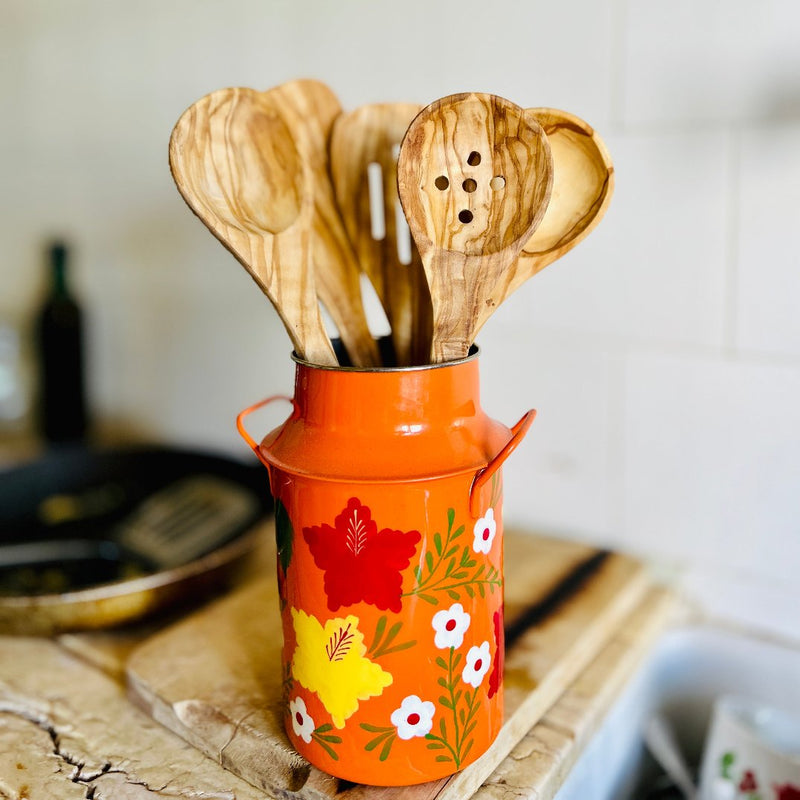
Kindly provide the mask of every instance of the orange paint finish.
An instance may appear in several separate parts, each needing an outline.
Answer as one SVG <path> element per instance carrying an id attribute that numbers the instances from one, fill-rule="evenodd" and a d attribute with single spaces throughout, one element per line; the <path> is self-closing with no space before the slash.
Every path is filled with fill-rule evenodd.
<path id="1" fill-rule="evenodd" d="M 285 728 L 294 748 L 318 768 L 349 781 L 377 785 L 408 785 L 447 776 L 473 762 L 489 747 L 502 726 L 502 463 L 527 432 L 535 412 L 528 412 L 511 430 L 492 420 L 480 408 L 478 357 L 428 367 L 369 370 L 318 367 L 298 360 L 292 414 L 258 445 L 244 429 L 243 418 L 275 397 L 241 412 L 238 429 L 267 467 L 276 507 L 279 581 L 284 632 Z"/>

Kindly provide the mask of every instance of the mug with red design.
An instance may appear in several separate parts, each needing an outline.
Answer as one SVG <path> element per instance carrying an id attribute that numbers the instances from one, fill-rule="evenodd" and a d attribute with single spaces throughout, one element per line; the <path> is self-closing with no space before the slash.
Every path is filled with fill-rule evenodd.
<path id="1" fill-rule="evenodd" d="M 480 406 L 477 349 L 467 359 L 418 367 L 363 369 L 317 366 L 296 358 L 295 397 L 269 398 L 239 414 L 238 429 L 267 468 L 275 506 L 279 585 L 284 636 L 283 663 L 286 732 L 297 752 L 324 771 L 350 781 L 376 785 L 406 785 L 445 777 L 475 761 L 491 744 L 502 726 L 503 600 L 502 465 L 530 427 L 536 412 L 529 411 L 510 429 L 488 417 Z M 258 444 L 246 431 L 243 419 L 258 407 L 282 400 L 292 404 L 289 417 Z"/>
<path id="2" fill-rule="evenodd" d="M 700 776 L 700 800 L 800 800 L 800 717 L 749 698 L 724 695 L 715 702 L 709 731 L 706 741 Z"/>

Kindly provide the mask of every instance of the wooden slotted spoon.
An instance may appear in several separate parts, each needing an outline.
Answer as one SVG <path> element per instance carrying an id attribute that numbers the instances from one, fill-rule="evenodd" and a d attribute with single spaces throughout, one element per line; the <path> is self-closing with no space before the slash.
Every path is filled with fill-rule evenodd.
<path id="1" fill-rule="evenodd" d="M 353 365 L 364 367 L 379 366 L 378 346 L 369 330 L 362 301 L 360 281 L 360 268 L 337 207 L 330 176 L 329 143 L 334 122 L 343 113 L 338 99 L 324 83 L 307 79 L 288 82 L 270 91 L 293 133 L 299 154 L 308 168 L 308 190 L 313 200 L 310 246 L 317 293 L 336 326 Z"/>
<path id="2" fill-rule="evenodd" d="M 429 360 L 432 314 L 426 277 L 418 251 L 413 245 L 397 194 L 397 160 L 400 143 L 410 123 L 421 108 L 417 103 L 381 103 L 364 106 L 341 115 L 334 123 L 329 149 L 334 192 L 347 232 L 361 267 L 369 278 L 384 309 L 391 328 L 391 336 L 398 365 L 422 364 Z"/>
<path id="3" fill-rule="evenodd" d="M 433 307 L 433 337 L 431 356 L 433 363 L 465 358 L 486 316 L 506 297 L 511 269 L 545 213 L 553 182 L 552 160 L 547 139 L 535 116 L 508 101 L 492 95 L 472 93 L 449 96 L 427 106 L 413 121 L 402 143 L 398 167 L 398 186 L 402 204 L 425 268 Z"/>
<path id="4" fill-rule="evenodd" d="M 268 94 L 241 87 L 215 91 L 193 104 L 179 119 L 170 137 L 169 158 L 173 178 L 184 200 L 218 239 L 238 259 L 274 305 L 287 330 L 298 355 L 315 363 L 332 366 L 338 363 L 323 324 L 316 294 L 309 242 L 314 206 L 307 188 L 306 168 L 282 113 Z"/>

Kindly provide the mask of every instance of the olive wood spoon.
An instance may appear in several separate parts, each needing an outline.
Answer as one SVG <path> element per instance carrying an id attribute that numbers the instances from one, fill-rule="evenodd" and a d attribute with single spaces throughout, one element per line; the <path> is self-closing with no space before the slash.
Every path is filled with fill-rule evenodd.
<path id="1" fill-rule="evenodd" d="M 317 294 L 330 315 L 354 366 L 371 368 L 380 364 L 377 344 L 369 329 L 362 301 L 360 277 L 361 271 L 336 203 L 330 175 L 329 142 L 334 122 L 342 112 L 338 99 L 325 84 L 314 80 L 296 80 L 284 84 L 270 91 L 294 135 L 298 152 L 308 168 L 308 188 L 313 200 L 310 246 Z"/>
<path id="2" fill-rule="evenodd" d="M 525 270 L 534 274 L 562 256 L 585 238 L 601 221 L 610 203 L 614 188 L 614 170 L 608 150 L 598 133 L 583 120 L 567 112 L 548 108 L 529 109 L 534 114 L 547 135 L 553 157 L 554 179 L 550 202 L 541 223 L 523 248 L 520 259 L 531 265 Z"/>
<path id="3" fill-rule="evenodd" d="M 432 320 L 432 311 L 426 277 L 418 251 L 411 241 L 410 234 L 397 197 L 397 156 L 401 141 L 410 123 L 420 110 L 420 104 L 402 103 L 378 103 L 364 106 L 343 114 L 334 123 L 329 149 L 334 192 L 341 215 L 361 268 L 367 275 L 382 305 L 389 323 L 397 364 L 401 366 L 426 363 L 429 357 Z"/>
<path id="4" fill-rule="evenodd" d="M 505 99 L 493 95 L 472 93 L 445 97 L 424 108 L 412 122 L 401 145 L 398 167 L 398 185 L 401 201 L 428 278 L 433 309 L 433 339 L 430 358 L 436 363 L 465 358 L 485 318 L 506 297 L 510 270 L 516 263 L 520 252 L 543 217 L 550 195 L 553 177 L 552 158 L 545 134 L 534 116 Z"/>
<path id="5" fill-rule="evenodd" d="M 586 238 L 597 226 L 602 219 L 610 203 L 614 188 L 614 169 L 606 146 L 596 131 L 583 120 L 567 112 L 549 108 L 535 108 L 527 110 L 534 114 L 547 135 L 553 159 L 553 186 L 550 200 L 542 220 L 523 248 L 508 287 L 508 294 L 514 292 L 527 280 L 558 259 Z"/>
<path id="6" fill-rule="evenodd" d="M 314 209 L 313 200 L 308 191 L 304 163 L 284 118 L 267 94 L 240 87 L 215 91 L 190 106 L 179 119 L 170 137 L 169 162 L 177 188 L 191 209 L 250 274 L 279 313 L 299 357 L 323 365 L 338 364 L 321 316 L 313 276 L 309 233 Z"/>

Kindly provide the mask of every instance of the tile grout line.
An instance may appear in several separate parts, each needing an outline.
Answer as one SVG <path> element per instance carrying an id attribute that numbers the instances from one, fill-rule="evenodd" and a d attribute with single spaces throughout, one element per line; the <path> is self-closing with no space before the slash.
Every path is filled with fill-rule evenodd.
<path id="1" fill-rule="evenodd" d="M 725 267 L 724 299 L 722 325 L 722 347 L 733 355 L 737 354 L 739 271 L 739 228 L 741 220 L 741 175 L 742 129 L 733 123 L 727 131 L 727 177 L 728 187 L 725 217 L 726 232 L 723 259 Z"/>

